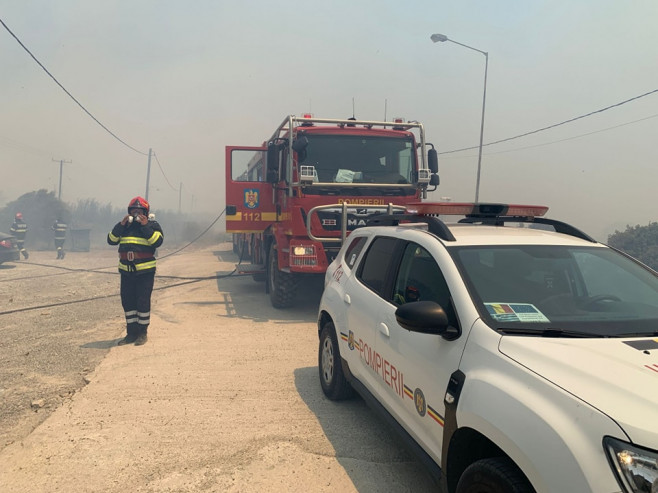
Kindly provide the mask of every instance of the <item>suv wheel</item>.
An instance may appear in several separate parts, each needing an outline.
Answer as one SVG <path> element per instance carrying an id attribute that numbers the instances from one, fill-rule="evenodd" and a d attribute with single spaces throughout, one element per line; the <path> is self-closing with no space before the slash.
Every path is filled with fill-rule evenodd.
<path id="1" fill-rule="evenodd" d="M 319 375 L 322 389 L 325 395 L 331 400 L 341 400 L 349 398 L 353 395 L 353 389 L 345 377 L 342 367 L 336 332 L 333 322 L 329 321 L 324 324 L 320 336 L 318 360 Z"/>
<path id="2" fill-rule="evenodd" d="M 535 491 L 521 471 L 509 458 L 490 458 L 480 460 L 467 467 L 458 482 L 456 493 L 534 493 Z"/>

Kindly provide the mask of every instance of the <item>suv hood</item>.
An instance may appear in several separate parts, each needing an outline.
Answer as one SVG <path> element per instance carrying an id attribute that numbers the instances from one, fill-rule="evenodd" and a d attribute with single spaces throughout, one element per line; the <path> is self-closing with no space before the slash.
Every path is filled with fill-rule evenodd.
<path id="1" fill-rule="evenodd" d="M 538 337 L 502 336 L 499 347 L 500 352 L 609 416 L 626 432 L 633 443 L 658 450 L 658 390 L 658 339 L 647 338 L 611 339 L 553 339 Z"/>

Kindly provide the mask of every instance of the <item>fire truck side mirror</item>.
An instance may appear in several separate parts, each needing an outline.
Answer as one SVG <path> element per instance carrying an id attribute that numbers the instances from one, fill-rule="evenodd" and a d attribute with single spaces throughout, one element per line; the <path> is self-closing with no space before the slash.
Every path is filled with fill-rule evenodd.
<path id="1" fill-rule="evenodd" d="M 278 183 L 279 179 L 278 174 L 278 170 L 269 168 L 267 171 L 267 181 L 270 183 Z"/>
<path id="2" fill-rule="evenodd" d="M 292 146 L 293 150 L 297 153 L 298 157 L 298 162 L 303 163 L 306 159 L 307 154 L 306 149 L 309 143 L 307 137 L 301 136 L 294 140 Z"/>
<path id="3" fill-rule="evenodd" d="M 428 186 L 434 188 L 427 188 L 427 191 L 435 191 L 438 187 L 440 183 L 440 180 L 439 175 L 434 173 L 435 174 L 431 174 L 430 179 Z"/>
<path id="4" fill-rule="evenodd" d="M 267 172 L 266 176 L 267 182 L 272 183 L 277 183 L 279 180 L 279 175 L 278 171 L 279 163 L 279 146 L 272 142 L 268 142 L 267 149 Z"/>
<path id="5" fill-rule="evenodd" d="M 437 173 L 438 171 L 438 155 L 436 149 L 433 148 L 428 151 L 428 166 L 431 172 L 433 173 Z"/>
<path id="6" fill-rule="evenodd" d="M 307 137 L 303 136 L 299 136 L 295 141 L 294 139 L 293 144 L 292 146 L 294 151 L 299 153 L 300 152 L 305 150 L 309 143 Z"/>

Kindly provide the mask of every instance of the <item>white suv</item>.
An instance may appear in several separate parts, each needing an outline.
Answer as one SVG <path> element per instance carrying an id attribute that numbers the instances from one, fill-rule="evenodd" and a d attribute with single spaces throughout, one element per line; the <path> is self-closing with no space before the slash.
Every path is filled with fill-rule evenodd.
<path id="1" fill-rule="evenodd" d="M 540 217 L 548 208 L 491 204 L 415 204 L 408 213 L 383 216 L 372 225 L 353 231 L 328 269 L 318 317 L 320 383 L 326 396 L 334 400 L 348 398 L 354 389 L 397 428 L 440 480 L 445 491 L 463 493 L 553 492 L 558 493 L 658 492 L 658 274 L 637 261 L 595 240 L 568 224 Z M 458 224 L 445 224 L 437 214 L 465 214 Z"/>

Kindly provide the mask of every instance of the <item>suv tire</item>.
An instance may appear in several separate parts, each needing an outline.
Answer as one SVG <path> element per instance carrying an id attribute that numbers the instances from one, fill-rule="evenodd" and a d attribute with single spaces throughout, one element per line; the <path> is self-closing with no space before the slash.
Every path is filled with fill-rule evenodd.
<path id="1" fill-rule="evenodd" d="M 498 457 L 479 460 L 467 467 L 460 478 L 457 486 L 456 493 L 534 493 L 535 491 L 527 479 L 511 459 Z"/>
<path id="2" fill-rule="evenodd" d="M 325 396 L 334 401 L 347 399 L 353 396 L 353 389 L 345 377 L 343 372 L 336 332 L 333 322 L 327 321 L 323 326 L 320 336 L 318 359 L 318 366 L 321 386 Z"/>

